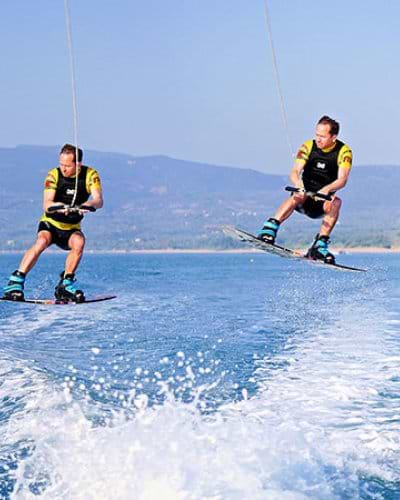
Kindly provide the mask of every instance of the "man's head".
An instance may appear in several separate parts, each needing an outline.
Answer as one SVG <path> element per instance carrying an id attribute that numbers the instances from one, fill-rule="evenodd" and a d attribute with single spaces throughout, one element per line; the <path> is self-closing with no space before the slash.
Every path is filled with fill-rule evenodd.
<path id="1" fill-rule="evenodd" d="M 83 153 L 82 149 L 78 148 L 78 163 L 76 163 L 76 154 L 77 148 L 70 144 L 66 144 L 60 149 L 59 164 L 62 173 L 64 177 L 68 177 L 75 176 L 76 172 L 77 165 L 80 166 L 83 157 Z"/>
<path id="2" fill-rule="evenodd" d="M 339 132 L 339 123 L 330 117 L 325 115 L 326 116 L 321 117 L 316 126 L 315 141 L 318 148 L 322 149 L 326 149 L 331 147 L 335 143 L 337 136 Z"/>

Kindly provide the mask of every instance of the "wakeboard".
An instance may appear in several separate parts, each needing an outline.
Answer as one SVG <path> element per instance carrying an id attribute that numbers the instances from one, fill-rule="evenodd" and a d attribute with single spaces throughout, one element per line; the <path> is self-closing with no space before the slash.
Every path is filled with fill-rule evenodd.
<path id="1" fill-rule="evenodd" d="M 55 299 L 35 299 L 27 298 L 21 301 L 14 300 L 2 297 L 0 299 L 2 301 L 20 304 L 28 303 L 28 304 L 51 305 L 81 305 L 98 302 L 111 300 L 117 297 L 114 295 L 99 295 L 97 296 L 87 297 L 84 302 L 77 303 L 72 301 L 66 301 Z"/>
<path id="2" fill-rule="evenodd" d="M 328 267 L 337 270 L 353 272 L 366 272 L 366 269 L 362 269 L 339 264 L 329 264 L 319 260 L 315 260 L 307 257 L 299 251 L 295 251 L 276 244 L 272 244 L 262 241 L 252 234 L 237 228 L 230 226 L 223 226 L 222 229 L 227 236 L 237 239 L 265 252 L 294 260 L 301 260 L 313 264 Z"/>

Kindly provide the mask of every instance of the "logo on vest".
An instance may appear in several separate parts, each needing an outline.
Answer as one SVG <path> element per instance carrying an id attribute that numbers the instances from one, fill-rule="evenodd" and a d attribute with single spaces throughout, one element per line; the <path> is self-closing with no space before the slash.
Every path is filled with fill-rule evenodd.
<path id="1" fill-rule="evenodd" d="M 67 188 L 66 190 L 66 194 L 69 195 L 73 196 L 75 193 L 75 189 L 71 189 Z"/>
<path id="2" fill-rule="evenodd" d="M 319 169 L 325 169 L 326 165 L 326 164 L 321 162 L 317 162 L 316 168 L 317 167 Z"/>

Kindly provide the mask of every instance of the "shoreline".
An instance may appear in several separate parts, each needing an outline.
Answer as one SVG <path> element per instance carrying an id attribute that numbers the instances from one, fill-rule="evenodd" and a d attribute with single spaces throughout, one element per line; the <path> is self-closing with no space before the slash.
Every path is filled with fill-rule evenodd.
<path id="1" fill-rule="evenodd" d="M 261 250 L 255 248 L 231 249 L 226 249 L 222 250 L 216 249 L 149 249 L 127 250 L 93 250 L 89 249 L 84 252 L 85 255 L 92 254 L 113 254 L 118 255 L 141 254 L 243 254 L 266 253 Z M 374 246 L 372 247 L 331 247 L 330 249 L 333 253 L 338 255 L 355 254 L 395 254 L 400 253 L 400 247 L 387 248 Z M 0 255 L 23 254 L 26 250 L 0 250 Z M 45 253 L 52 254 L 66 254 L 67 252 L 60 250 L 49 250 Z M 304 253 L 308 248 L 293 248 L 294 251 Z"/>

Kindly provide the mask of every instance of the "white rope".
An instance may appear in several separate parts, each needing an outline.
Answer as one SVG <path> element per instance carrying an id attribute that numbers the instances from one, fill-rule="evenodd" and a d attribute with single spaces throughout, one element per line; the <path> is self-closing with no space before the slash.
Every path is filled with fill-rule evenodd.
<path id="1" fill-rule="evenodd" d="M 71 24 L 70 15 L 69 0 L 64 0 L 65 11 L 66 25 L 67 34 L 69 51 L 70 71 L 71 76 L 72 96 L 73 113 L 74 133 L 75 157 L 76 165 L 77 165 L 79 156 L 78 145 L 78 114 L 77 109 L 76 86 L 75 77 L 74 62 L 74 58 L 72 38 Z M 75 203 L 78 191 L 78 181 L 79 173 L 76 169 L 75 180 L 75 190 L 73 198 L 71 203 L 71 207 L 73 207 Z"/>
<path id="2" fill-rule="evenodd" d="M 267 0 L 264 0 L 266 21 L 267 25 L 269 41 L 270 46 L 272 55 L 275 78 L 278 95 L 279 97 L 281 113 L 284 126 L 291 159 L 294 157 L 294 151 L 291 140 L 290 135 L 287 116 L 281 85 L 277 62 L 274 46 L 271 25 L 268 4 Z"/>

